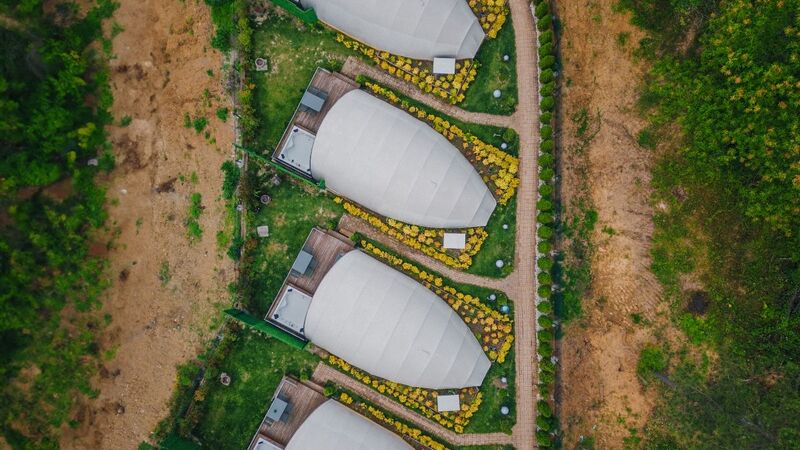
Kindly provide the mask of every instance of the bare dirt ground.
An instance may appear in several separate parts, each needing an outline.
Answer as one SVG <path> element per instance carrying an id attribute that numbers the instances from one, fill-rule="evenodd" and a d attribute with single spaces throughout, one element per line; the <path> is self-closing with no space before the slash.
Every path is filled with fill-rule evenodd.
<path id="1" fill-rule="evenodd" d="M 635 62 L 632 53 L 642 35 L 628 21 L 628 15 L 611 11 L 614 0 L 556 2 L 562 26 L 561 52 L 564 65 L 562 82 L 561 141 L 563 150 L 562 195 L 565 206 L 583 198 L 592 204 L 599 218 L 592 240 L 594 249 L 591 260 L 593 279 L 590 291 L 583 300 L 583 316 L 567 326 L 562 345 L 562 425 L 566 434 L 564 448 L 575 448 L 584 436 L 594 439 L 595 448 L 623 448 L 632 428 L 641 430 L 654 406 L 654 394 L 643 390 L 635 372 L 641 347 L 655 340 L 656 329 L 671 335 L 659 284 L 650 271 L 650 242 L 653 230 L 650 196 L 650 168 L 653 153 L 636 145 L 636 134 L 646 125 L 635 109 L 639 84 L 646 70 L 644 64 Z M 572 118 L 583 108 L 593 117 L 591 127 L 597 134 L 583 151 L 579 151 L 578 125 Z M 633 314 L 639 315 L 647 325 L 633 323 Z"/>
<path id="2" fill-rule="evenodd" d="M 115 99 L 113 111 L 117 123 L 124 115 L 132 118 L 130 125 L 110 128 L 118 168 L 104 181 L 108 189 L 110 238 L 116 236 L 114 247 L 107 254 L 113 281 L 102 310 L 112 318 L 103 337 L 104 366 L 93 382 L 100 393 L 97 398 L 76 407 L 75 418 L 82 420 L 78 429 L 63 428 L 61 448 L 135 449 L 167 413 L 167 403 L 173 389 L 177 365 L 195 356 L 211 334 L 218 308 L 228 302 L 226 284 L 234 278 L 233 264 L 217 249 L 216 234 L 224 225 L 224 207 L 218 196 L 223 178 L 219 166 L 229 156 L 233 135 L 232 126 L 215 117 L 215 109 L 229 103 L 218 81 L 222 55 L 209 47 L 213 27 L 203 2 L 165 2 L 158 0 L 123 0 L 113 19 L 124 29 L 114 40 L 113 50 L 116 58 L 111 61 L 111 82 Z M 203 231 L 202 240 L 190 246 L 185 224 L 192 192 L 202 193 L 203 212 L 199 220 Z M 183 125 L 186 113 L 207 118 L 209 137 Z M 202 99 L 205 88 L 211 93 L 207 101 Z"/>

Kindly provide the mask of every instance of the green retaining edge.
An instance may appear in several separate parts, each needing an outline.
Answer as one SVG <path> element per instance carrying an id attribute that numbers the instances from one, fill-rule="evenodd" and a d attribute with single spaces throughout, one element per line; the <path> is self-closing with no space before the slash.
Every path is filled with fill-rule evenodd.
<path id="1" fill-rule="evenodd" d="M 318 18 L 314 10 L 315 9 L 302 9 L 295 3 L 290 0 L 271 0 L 274 4 L 281 7 L 285 9 L 293 15 L 305 22 L 312 25 L 318 22 Z"/>
<path id="2" fill-rule="evenodd" d="M 223 311 L 229 316 L 252 328 L 278 340 L 290 346 L 301 350 L 305 348 L 308 343 L 284 331 L 265 321 L 252 316 L 243 311 L 233 308 Z"/>

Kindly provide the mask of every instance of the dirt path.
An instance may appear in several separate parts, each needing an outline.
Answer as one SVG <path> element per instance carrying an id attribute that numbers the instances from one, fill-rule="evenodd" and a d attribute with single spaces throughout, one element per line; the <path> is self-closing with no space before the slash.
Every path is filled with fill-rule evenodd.
<path id="1" fill-rule="evenodd" d="M 83 421 L 79 429 L 64 428 L 60 445 L 66 449 L 134 449 L 147 438 L 159 420 L 167 414 L 167 402 L 173 391 L 177 365 L 195 357 L 204 345 L 220 307 L 227 302 L 226 284 L 235 276 L 230 261 L 218 253 L 215 235 L 223 227 L 224 207 L 218 199 L 222 181 L 219 166 L 228 157 L 233 136 L 230 126 L 215 118 L 214 111 L 228 102 L 218 82 L 221 55 L 208 47 L 212 30 L 207 9 L 201 2 L 165 2 L 158 0 L 123 0 L 113 19 L 125 30 L 115 38 L 113 48 L 116 58 L 111 61 L 111 82 L 115 100 L 112 112 L 117 121 L 130 115 L 131 125 L 109 128 L 118 167 L 105 182 L 110 202 L 108 223 L 118 235 L 115 248 L 108 252 L 113 283 L 103 305 L 111 320 L 101 344 L 105 365 L 93 383 L 100 393 L 96 399 L 78 406 L 75 416 Z M 202 241 L 190 246 L 184 224 L 192 192 L 200 192 L 204 209 L 199 221 L 203 231 Z M 209 139 L 184 126 L 183 118 L 185 113 L 208 117 Z M 210 104 L 203 105 L 203 91 L 208 88 Z"/>
<path id="2" fill-rule="evenodd" d="M 564 448 L 574 448 L 580 436 L 593 437 L 596 448 L 624 448 L 623 438 L 630 436 L 629 428 L 642 428 L 652 407 L 652 399 L 641 388 L 636 375 L 636 366 L 641 348 L 652 339 L 653 329 L 664 324 L 660 287 L 650 271 L 650 241 L 653 229 L 652 210 L 649 204 L 651 152 L 638 147 L 635 136 L 645 124 L 636 114 L 637 85 L 644 73 L 644 66 L 633 62 L 631 52 L 642 36 L 629 24 L 627 15 L 612 13 L 613 0 L 597 0 L 590 2 L 557 2 L 560 20 L 564 24 L 560 47 L 563 61 L 561 128 L 562 196 L 568 212 L 573 202 L 580 198 L 589 199 L 597 211 L 599 219 L 592 239 L 595 249 L 591 263 L 593 278 L 590 292 L 583 301 L 583 316 L 566 328 L 562 344 L 561 366 L 563 391 L 561 412 L 562 426 L 566 434 Z M 582 110 L 587 111 L 599 131 L 587 148 L 578 151 L 577 125 L 572 118 Z M 633 324 L 633 313 L 654 324 L 649 327 Z"/>
<path id="3" fill-rule="evenodd" d="M 461 446 L 473 445 L 506 444 L 512 443 L 512 437 L 506 434 L 500 433 L 472 434 L 458 434 L 441 426 L 385 396 L 378 393 L 362 383 L 332 368 L 321 362 L 316 368 L 312 378 L 314 382 L 323 385 L 328 382 L 333 382 L 344 387 L 383 409 L 409 422 L 417 425 L 430 434 L 440 437 L 453 444 Z"/>

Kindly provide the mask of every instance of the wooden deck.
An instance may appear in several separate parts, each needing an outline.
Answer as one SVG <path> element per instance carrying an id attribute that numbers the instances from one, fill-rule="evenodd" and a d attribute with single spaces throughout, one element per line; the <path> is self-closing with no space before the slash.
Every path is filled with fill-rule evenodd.
<path id="1" fill-rule="evenodd" d="M 310 87 L 327 94 L 327 98 L 321 111 L 320 112 L 308 111 L 300 111 L 298 106 L 278 145 L 273 152 L 273 160 L 278 161 L 277 157 L 284 145 L 293 127 L 297 126 L 315 135 L 318 131 L 320 126 L 326 115 L 337 101 L 348 92 L 360 88 L 356 82 L 337 72 L 331 72 L 324 69 L 318 68 L 309 84 Z"/>
<path id="2" fill-rule="evenodd" d="M 291 405 L 291 410 L 288 415 L 286 422 L 277 421 L 269 424 L 265 417 L 247 450 L 254 450 L 259 438 L 260 437 L 282 448 L 286 446 L 297 430 L 311 414 L 315 410 L 327 400 L 321 392 L 321 388 L 311 384 L 307 384 L 285 376 L 281 381 L 273 397 L 279 397 Z"/>

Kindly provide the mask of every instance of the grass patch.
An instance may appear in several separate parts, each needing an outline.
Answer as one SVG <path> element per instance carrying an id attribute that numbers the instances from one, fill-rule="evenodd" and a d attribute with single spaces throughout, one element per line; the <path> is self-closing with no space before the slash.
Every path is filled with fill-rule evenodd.
<path id="1" fill-rule="evenodd" d="M 198 221 L 203 210 L 202 201 L 202 195 L 196 192 L 191 194 L 190 199 L 190 204 L 186 220 L 187 234 L 190 242 L 193 243 L 199 241 L 202 237 L 203 231 Z"/>
<path id="2" fill-rule="evenodd" d="M 474 59 L 480 63 L 475 80 L 466 92 L 465 99 L 460 106 L 466 110 L 506 115 L 514 113 L 518 102 L 517 95 L 516 62 L 514 32 L 511 14 L 495 39 L 486 39 Z M 494 98 L 493 93 L 497 88 L 502 92 L 499 99 Z M 509 57 L 509 61 L 503 61 L 503 57 L 506 53 Z"/>
<path id="3" fill-rule="evenodd" d="M 485 229 L 488 235 L 480 250 L 473 258 L 473 264 L 466 272 L 480 275 L 496 277 L 505 277 L 513 271 L 515 248 L 516 210 L 516 197 L 512 197 L 506 205 L 497 205 Z M 503 260 L 505 264 L 501 269 L 497 267 L 495 262 L 499 259 Z M 503 229 L 503 225 L 508 225 L 507 229 Z"/>
<path id="4" fill-rule="evenodd" d="M 249 302 L 248 308 L 253 315 L 260 317 L 264 315 L 280 287 L 304 241 L 313 227 L 334 228 L 343 212 L 342 207 L 333 202 L 332 198 L 309 186 L 303 186 L 287 181 L 283 175 L 280 185 L 266 187 L 272 175 L 268 173 L 264 179 L 256 180 L 256 186 L 262 186 L 257 195 L 268 194 L 272 200 L 267 206 L 258 204 L 258 210 L 248 212 L 248 228 L 251 232 L 244 262 L 246 276 L 243 282 L 243 297 Z M 255 238 L 255 228 L 260 225 L 269 225 L 270 235 L 267 239 Z"/>
<path id="5" fill-rule="evenodd" d="M 303 31 L 298 31 L 298 22 L 294 19 L 272 15 L 267 21 L 255 30 L 254 37 L 255 54 L 268 60 L 271 68 L 270 72 L 252 72 L 250 80 L 256 84 L 254 108 L 259 111 L 260 124 L 255 139 L 257 149 L 271 151 L 277 144 L 315 70 L 319 66 L 332 70 L 338 70 L 347 56 L 357 54 L 348 50 L 335 41 L 336 33 L 326 28 L 308 27 Z"/>
<path id="6" fill-rule="evenodd" d="M 483 396 L 483 401 L 477 412 L 473 415 L 469 423 L 465 428 L 465 433 L 480 433 L 501 432 L 510 434 L 516 422 L 515 389 L 515 355 L 513 347 L 502 364 L 493 363 L 480 389 Z M 508 406 L 510 411 L 506 417 L 500 413 L 501 406 Z M 507 377 L 507 387 L 502 387 L 499 381 L 501 377 Z"/>
<path id="7" fill-rule="evenodd" d="M 311 374 L 319 359 L 311 353 L 294 349 L 274 339 L 264 337 L 256 333 L 242 332 L 232 346 L 227 358 L 219 364 L 219 370 L 228 373 L 232 378 L 232 384 L 226 387 L 214 380 L 207 381 L 215 384 L 209 391 L 203 403 L 202 417 L 198 423 L 194 434 L 203 442 L 204 447 L 222 450 L 240 450 L 245 448 L 255 432 L 269 405 L 270 398 L 284 374 L 289 373 L 297 376 L 301 373 Z"/>

